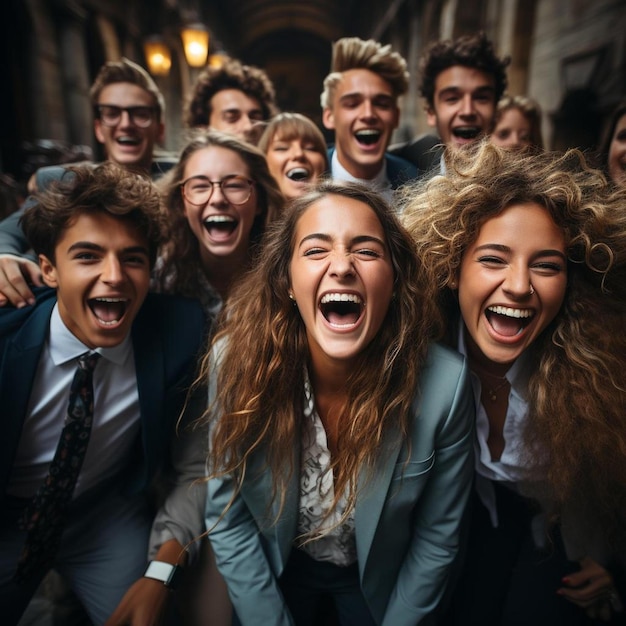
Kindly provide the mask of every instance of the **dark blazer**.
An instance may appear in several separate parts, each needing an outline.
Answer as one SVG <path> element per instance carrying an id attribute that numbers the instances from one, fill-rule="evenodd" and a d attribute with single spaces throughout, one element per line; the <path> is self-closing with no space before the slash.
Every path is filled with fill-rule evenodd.
<path id="1" fill-rule="evenodd" d="M 187 389 L 195 376 L 198 351 L 202 351 L 207 327 L 202 309 L 196 301 L 173 296 L 149 293 L 136 318 L 131 331 L 136 368 L 141 418 L 140 438 L 136 442 L 136 452 L 127 467 L 119 468 L 124 474 L 125 491 L 133 495 L 147 488 L 157 469 L 170 459 L 170 445 L 174 437 L 174 428 L 183 406 Z M 35 305 L 19 309 L 8 307 L 0 309 L 0 403 L 2 419 L 2 436 L 0 440 L 0 508 L 2 503 L 19 441 L 38 362 L 48 333 L 50 316 L 56 300 L 56 292 L 48 288 L 37 290 L 37 301 Z"/>
<path id="2" fill-rule="evenodd" d="M 436 169 L 436 174 L 440 173 L 439 167 L 443 149 L 443 145 L 439 136 L 428 134 L 423 134 L 409 142 L 394 144 L 389 147 L 389 152 L 414 164 L 420 171 L 422 176 L 431 176 Z"/>
<path id="3" fill-rule="evenodd" d="M 387 153 L 385 155 L 386 169 L 386 173 L 393 189 L 396 189 L 406 183 L 417 179 L 420 174 L 419 170 L 410 162 L 400 157 Z M 333 146 L 328 151 L 329 164 L 332 164 L 332 159 L 335 149 Z"/>

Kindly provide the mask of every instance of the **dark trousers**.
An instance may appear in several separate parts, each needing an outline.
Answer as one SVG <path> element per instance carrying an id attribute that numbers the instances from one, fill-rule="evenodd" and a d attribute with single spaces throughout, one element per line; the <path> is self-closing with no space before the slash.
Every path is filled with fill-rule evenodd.
<path id="1" fill-rule="evenodd" d="M 578 564 L 567 560 L 560 535 L 557 530 L 548 538 L 545 548 L 538 548 L 533 538 L 532 521 L 537 511 L 528 501 L 510 490 L 495 483 L 499 523 L 498 528 L 493 528 L 488 512 L 475 493 L 472 497 L 468 538 L 461 571 L 450 601 L 448 612 L 441 623 L 446 626 L 580 626 L 588 623 L 584 611 L 556 594 L 564 576 L 578 569 Z"/>
<path id="2" fill-rule="evenodd" d="M 326 562 L 317 561 L 301 550 L 294 548 L 279 582 L 282 593 L 296 626 L 376 626 L 360 589 L 358 567 L 356 563 L 347 567 L 342 567 Z M 234 615 L 233 626 L 240 626 L 239 620 Z"/>
<path id="3" fill-rule="evenodd" d="M 286 567 L 279 581 L 286 602 L 297 626 L 329 626 L 336 623 L 342 626 L 371 626 L 375 625 L 360 588 L 358 567 L 356 563 L 347 567 L 341 567 L 328 562 L 316 561 L 301 549 L 293 549 Z"/>

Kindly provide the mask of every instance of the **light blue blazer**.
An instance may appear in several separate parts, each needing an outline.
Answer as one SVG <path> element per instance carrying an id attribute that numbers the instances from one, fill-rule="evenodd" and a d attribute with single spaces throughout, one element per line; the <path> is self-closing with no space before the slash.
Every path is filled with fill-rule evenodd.
<path id="1" fill-rule="evenodd" d="M 431 349 L 412 408 L 413 416 L 410 438 L 410 457 L 407 464 L 407 445 L 398 432 L 388 432 L 373 474 L 363 472 L 355 513 L 356 549 L 362 591 L 376 624 L 396 626 L 432 623 L 434 611 L 444 591 L 450 566 L 458 550 L 460 522 L 471 487 L 473 472 L 472 454 L 474 406 L 465 363 L 459 354 L 435 344 Z M 234 482 L 230 477 L 209 480 L 206 520 L 218 567 L 226 582 L 233 605 L 243 625 L 288 625 L 293 623 L 277 582 L 283 571 L 296 536 L 299 498 L 299 477 L 296 471 L 288 487 L 281 517 L 273 524 L 279 503 L 268 508 L 272 492 L 272 478 L 260 453 L 253 461 L 239 493 L 227 512 L 223 513 L 233 497 Z M 297 456 L 294 467 L 300 467 Z"/>

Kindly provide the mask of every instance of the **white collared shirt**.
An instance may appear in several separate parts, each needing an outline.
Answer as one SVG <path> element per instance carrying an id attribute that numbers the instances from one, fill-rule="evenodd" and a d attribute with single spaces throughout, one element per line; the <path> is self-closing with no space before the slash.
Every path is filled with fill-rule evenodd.
<path id="1" fill-rule="evenodd" d="M 336 148 L 333 152 L 331 162 L 331 170 L 332 178 L 338 181 L 355 182 L 363 184 L 380 193 L 388 203 L 393 203 L 393 191 L 391 183 L 387 177 L 386 168 L 386 163 L 385 159 L 378 174 L 373 179 L 360 179 L 355 177 L 344 168 L 339 161 Z"/>
<path id="2" fill-rule="evenodd" d="M 7 491 L 12 496 L 31 498 L 44 480 L 54 455 L 67 413 L 71 383 L 77 367 L 77 357 L 90 350 L 72 334 L 62 321 L 56 304 L 51 315 L 48 337 L 44 345 L 35 376 L 25 419 Z M 111 348 L 100 348 L 96 350 L 101 356 L 94 372 L 94 419 L 87 451 L 74 493 L 74 497 L 118 473 L 129 461 L 140 427 L 140 412 L 132 340 L 128 335 L 121 344 Z"/>
<path id="3" fill-rule="evenodd" d="M 334 497 L 334 480 L 330 465 L 331 459 L 324 427 L 316 410 L 310 382 L 307 376 L 305 383 L 305 401 L 302 440 L 298 526 L 298 534 L 304 535 L 317 530 L 331 529 L 320 537 L 303 545 L 302 549 L 316 560 L 330 562 L 340 566 L 348 566 L 357 561 L 354 519 L 353 510 L 341 525 L 336 526 L 346 509 L 347 504 L 345 496 L 340 499 L 336 508 L 328 518 L 324 519 L 332 504 Z"/>
<path id="4" fill-rule="evenodd" d="M 476 489 L 480 499 L 488 510 L 494 527 L 498 526 L 495 492 L 491 481 L 497 481 L 516 491 L 516 483 L 522 478 L 524 467 L 521 443 L 523 430 L 528 413 L 527 391 L 528 385 L 528 373 L 525 364 L 526 359 L 522 356 L 515 361 L 505 376 L 510 385 L 510 391 L 507 411 L 503 429 L 504 447 L 500 460 L 492 460 L 487 442 L 490 428 L 487 414 L 481 403 L 481 383 L 477 375 L 470 373 L 476 408 L 476 429 L 475 452 Z M 465 327 L 461 322 L 458 339 L 458 351 L 467 357 L 467 350 L 464 331 Z"/>

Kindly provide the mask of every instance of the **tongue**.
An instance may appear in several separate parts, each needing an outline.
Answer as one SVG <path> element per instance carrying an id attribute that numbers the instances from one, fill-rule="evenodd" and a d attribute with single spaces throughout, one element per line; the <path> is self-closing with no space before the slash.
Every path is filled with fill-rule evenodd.
<path id="1" fill-rule="evenodd" d="M 522 323 L 520 318 L 515 318 L 507 316 L 491 313 L 488 317 L 489 322 L 494 330 L 499 334 L 508 337 L 515 336 L 523 327 Z"/>
<path id="2" fill-rule="evenodd" d="M 92 306 L 92 310 L 97 317 L 102 320 L 108 322 L 118 320 L 123 316 L 125 305 L 122 303 L 113 303 L 95 302 Z"/>
<path id="3" fill-rule="evenodd" d="M 224 240 L 228 239 L 234 230 L 237 225 L 231 222 L 216 223 L 211 222 L 209 223 L 205 223 L 205 227 L 208 232 L 213 239 L 218 240 Z"/>
<path id="4" fill-rule="evenodd" d="M 342 325 L 355 324 L 358 319 L 358 313 L 341 313 L 337 311 L 332 311 L 328 313 L 327 318 L 330 323 L 334 325 Z"/>

